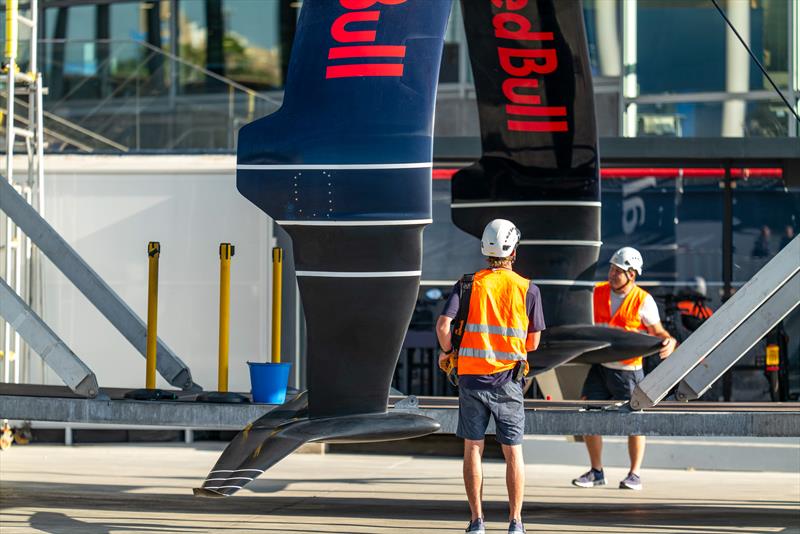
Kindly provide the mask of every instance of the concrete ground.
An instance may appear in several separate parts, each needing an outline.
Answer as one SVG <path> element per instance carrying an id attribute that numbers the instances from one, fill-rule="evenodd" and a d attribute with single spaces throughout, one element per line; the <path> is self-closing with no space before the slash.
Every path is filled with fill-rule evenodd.
<path id="1" fill-rule="evenodd" d="M 200 484 L 218 456 L 223 444 L 49 446 L 45 445 L 14 446 L 0 454 L 0 533 L 35 532 L 92 534 L 130 532 L 162 533 L 309 532 L 335 533 L 436 532 L 463 532 L 468 516 L 460 475 L 462 463 L 457 459 L 341 454 L 294 454 L 232 498 L 217 500 L 193 498 L 191 488 Z M 800 473 L 790 473 L 647 469 L 643 474 L 645 489 L 639 492 L 618 490 L 613 485 L 625 475 L 625 468 L 608 468 L 611 486 L 587 490 L 571 487 L 568 482 L 585 468 L 581 465 L 536 465 L 536 458 L 528 457 L 524 519 L 529 532 L 573 532 L 660 533 L 785 532 L 800 533 Z M 492 461 L 485 464 L 485 509 L 489 532 L 505 532 L 507 521 L 503 463 Z"/>

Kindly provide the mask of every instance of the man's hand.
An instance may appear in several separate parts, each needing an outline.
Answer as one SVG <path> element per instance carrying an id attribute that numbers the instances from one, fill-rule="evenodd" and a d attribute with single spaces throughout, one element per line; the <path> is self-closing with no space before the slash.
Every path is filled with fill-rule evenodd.
<path id="1" fill-rule="evenodd" d="M 659 352 L 660 359 L 666 359 L 675 349 L 677 344 L 677 340 L 672 337 L 667 337 L 662 342 L 662 347 Z"/>
<path id="2" fill-rule="evenodd" d="M 661 348 L 659 352 L 660 359 L 666 359 L 675 349 L 677 345 L 677 340 L 670 335 L 660 322 L 651 325 L 646 325 L 646 329 L 648 334 L 663 338 L 662 339 Z"/>
<path id="3" fill-rule="evenodd" d="M 440 350 L 439 353 L 438 359 L 438 363 L 440 368 L 444 369 L 444 365 L 447 360 L 450 356 L 452 354 L 446 354 L 444 351 Z"/>

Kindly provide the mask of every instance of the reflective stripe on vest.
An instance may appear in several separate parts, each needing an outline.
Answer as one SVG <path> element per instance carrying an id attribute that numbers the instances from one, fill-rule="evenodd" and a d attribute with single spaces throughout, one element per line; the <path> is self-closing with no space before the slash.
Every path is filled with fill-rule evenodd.
<path id="1" fill-rule="evenodd" d="M 611 291 L 609 282 L 602 282 L 595 286 L 593 298 L 594 320 L 596 324 L 605 324 L 630 331 L 646 331 L 641 321 L 640 310 L 648 293 L 635 284 L 612 317 L 611 312 Z M 622 365 L 639 368 L 642 364 L 642 356 L 616 362 Z"/>
<path id="2" fill-rule="evenodd" d="M 527 332 L 521 329 L 506 327 L 486 325 L 468 323 L 465 327 L 465 332 L 471 332 L 495 334 L 508 337 L 513 337 L 525 340 L 527 336 Z"/>
<path id="3" fill-rule="evenodd" d="M 518 354 L 498 351 L 467 348 L 464 348 L 459 350 L 459 357 L 477 358 L 501 360 L 522 360 L 527 358 L 527 353 L 523 354 Z"/>
<path id="4" fill-rule="evenodd" d="M 499 373 L 513 368 L 518 362 L 527 360 L 527 351 L 525 347 L 528 330 L 528 321 L 526 298 L 530 282 L 512 271 L 504 269 L 492 270 L 488 269 L 477 272 L 474 276 L 469 310 L 464 334 L 458 354 L 459 358 L 458 373 L 464 375 L 483 375 Z"/>

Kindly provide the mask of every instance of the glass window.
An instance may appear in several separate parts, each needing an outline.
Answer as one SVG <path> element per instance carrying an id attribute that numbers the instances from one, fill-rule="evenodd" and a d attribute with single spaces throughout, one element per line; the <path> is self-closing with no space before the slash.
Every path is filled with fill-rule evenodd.
<path id="1" fill-rule="evenodd" d="M 96 72 L 97 65 L 94 44 L 96 24 L 96 6 L 85 5 L 70 7 L 66 27 L 66 38 L 72 41 L 80 42 L 79 46 L 68 47 L 65 52 L 64 76 L 90 76 Z"/>
<path id="2" fill-rule="evenodd" d="M 637 71 L 641 94 L 695 92 L 710 92 L 760 90 L 771 86 L 738 41 L 734 44 L 746 58 L 746 62 L 735 62 L 742 70 L 741 74 L 726 72 L 727 25 L 713 5 L 704 0 L 640 0 L 638 4 Z M 742 36 L 748 41 L 753 52 L 781 87 L 788 87 L 787 67 L 788 41 L 788 3 L 784 0 L 730 0 L 722 4 L 732 22 Z"/>
<path id="3" fill-rule="evenodd" d="M 182 59 L 227 77 L 255 89 L 270 89 L 282 87 L 293 35 L 294 22 L 301 3 L 290 3 L 273 0 L 179 0 L 178 30 L 179 54 Z M 216 84 L 201 73 L 190 69 L 181 69 L 181 85 L 185 92 L 204 92 L 227 89 L 223 84 Z"/>
<path id="4" fill-rule="evenodd" d="M 696 137 L 718 137 L 723 136 L 746 137 L 774 137 L 787 136 L 790 117 L 789 110 L 781 100 L 757 101 L 732 101 L 727 105 L 723 102 L 694 102 L 651 104 L 639 104 L 637 112 L 637 136 Z"/>
<path id="5" fill-rule="evenodd" d="M 57 4 L 44 10 L 44 64 L 41 68 L 48 78 L 49 98 L 45 101 L 51 110 L 64 98 L 76 99 L 87 98 L 92 99 L 121 96 L 137 92 L 136 85 L 148 84 L 143 94 L 159 91 L 165 85 L 164 58 L 158 50 L 169 45 L 169 1 L 147 1 L 143 2 L 121 2 L 80 5 Z"/>
<path id="6" fill-rule="evenodd" d="M 734 236 L 733 278 L 735 282 L 746 282 L 776 254 L 800 229 L 800 189 L 797 185 L 787 186 L 782 179 L 782 169 L 748 169 L 743 172 L 739 171 L 733 198 Z"/>

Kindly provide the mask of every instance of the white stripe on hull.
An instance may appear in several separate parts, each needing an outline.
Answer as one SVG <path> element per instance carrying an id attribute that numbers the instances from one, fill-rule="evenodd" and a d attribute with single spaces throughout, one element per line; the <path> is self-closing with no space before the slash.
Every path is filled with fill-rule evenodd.
<path id="1" fill-rule="evenodd" d="M 602 245 L 602 241 L 584 240 L 522 240 L 518 243 L 521 245 L 543 245 L 566 246 L 584 246 L 599 247 Z"/>
<path id="2" fill-rule="evenodd" d="M 313 277 L 348 278 L 385 278 L 421 276 L 421 271 L 396 271 L 374 272 L 346 272 L 324 271 L 307 271 L 300 270 L 296 271 L 296 276 Z"/>
<path id="3" fill-rule="evenodd" d="M 589 281 L 567 280 L 559 280 L 557 279 L 541 280 L 536 279 L 532 281 L 537 285 L 549 285 L 570 286 L 593 287 L 596 285 L 596 282 Z"/>
<path id="4" fill-rule="evenodd" d="M 293 165 L 269 164 L 237 164 L 237 170 L 383 170 L 404 169 L 427 168 L 432 168 L 432 162 L 417 162 L 415 163 L 398 163 L 376 164 L 297 164 Z"/>
<path id="5" fill-rule="evenodd" d="M 320 220 L 310 220 L 306 221 L 298 220 L 277 220 L 275 222 L 282 226 L 392 226 L 413 225 L 428 224 L 432 223 L 432 219 L 416 219 L 412 220 L 354 221 Z"/>
<path id="6" fill-rule="evenodd" d="M 573 206 L 596 207 L 601 207 L 601 202 L 597 201 L 502 201 L 498 202 L 459 203 L 452 203 L 450 207 L 454 209 L 467 208 L 500 207 L 515 207 L 538 206 Z"/>

